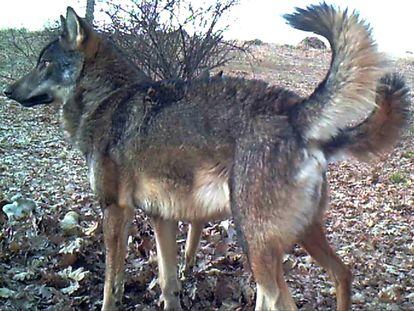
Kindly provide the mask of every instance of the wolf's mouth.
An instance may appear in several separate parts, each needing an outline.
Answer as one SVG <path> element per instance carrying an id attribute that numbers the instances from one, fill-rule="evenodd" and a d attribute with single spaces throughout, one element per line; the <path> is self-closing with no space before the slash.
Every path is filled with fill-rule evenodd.
<path id="1" fill-rule="evenodd" d="M 43 104 L 47 104 L 53 102 L 54 98 L 50 95 L 45 93 L 46 94 L 42 94 L 30 97 L 30 98 L 20 101 L 21 104 L 27 107 Z"/>

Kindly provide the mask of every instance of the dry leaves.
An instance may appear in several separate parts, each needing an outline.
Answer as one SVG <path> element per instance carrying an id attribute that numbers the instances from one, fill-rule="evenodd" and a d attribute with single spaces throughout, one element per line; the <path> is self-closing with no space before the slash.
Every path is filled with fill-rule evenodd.
<path id="1" fill-rule="evenodd" d="M 53 107 L 26 109 L 2 98 L 0 106 L 0 207 L 12 203 L 12 197 L 20 193 L 23 199 L 33 200 L 37 205 L 19 220 L 9 221 L 4 213 L 0 211 L 0 303 L 2 310 L 65 309 L 99 309 L 102 301 L 104 266 L 104 255 L 100 222 L 101 214 L 87 181 L 86 165 L 80 154 L 65 142 L 60 127 L 57 109 Z M 381 161 L 370 165 L 347 162 L 331 165 L 329 175 L 331 190 L 331 206 L 325 218 L 329 240 L 354 274 L 353 289 L 353 310 L 414 310 L 414 243 L 413 239 L 414 169 L 413 125 L 392 154 Z M 235 230 L 230 220 L 208 225 L 204 232 L 193 273 L 182 280 L 182 306 L 188 310 L 253 310 L 255 290 L 248 266 L 237 244 Z M 293 48 L 262 45 L 254 51 L 258 61 L 252 73 L 246 59 L 240 58 L 223 70 L 228 73 L 264 79 L 272 83 L 282 85 L 306 95 L 320 82 L 329 63 L 329 53 L 318 50 L 305 51 Z M 152 229 L 143 215 L 138 212 L 129 245 L 130 252 L 126 261 L 125 310 L 155 310 L 159 308 L 155 246 Z M 300 247 L 295 247 L 285 258 L 284 266 L 289 286 L 297 304 L 303 310 L 332 310 L 335 305 L 333 285 L 327 275 Z M 411 88 L 414 80 L 414 61 L 398 61 L 398 71 L 406 75 Z M 184 248 L 187 225 L 181 223 L 179 232 L 180 250 Z"/>

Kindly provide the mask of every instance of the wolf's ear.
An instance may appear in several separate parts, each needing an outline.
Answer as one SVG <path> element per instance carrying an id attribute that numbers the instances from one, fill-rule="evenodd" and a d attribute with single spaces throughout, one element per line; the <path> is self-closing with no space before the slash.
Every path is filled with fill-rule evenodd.
<path id="1" fill-rule="evenodd" d="M 62 38 L 66 32 L 67 33 L 66 25 L 66 21 L 64 17 L 61 15 L 60 14 L 61 27 L 60 25 L 61 33 Z"/>
<path id="2" fill-rule="evenodd" d="M 80 48 L 85 41 L 90 31 L 90 27 L 81 19 L 71 7 L 68 7 L 66 17 L 61 16 L 61 28 L 62 32 L 61 35 L 61 39 L 67 48 L 74 50 Z"/>

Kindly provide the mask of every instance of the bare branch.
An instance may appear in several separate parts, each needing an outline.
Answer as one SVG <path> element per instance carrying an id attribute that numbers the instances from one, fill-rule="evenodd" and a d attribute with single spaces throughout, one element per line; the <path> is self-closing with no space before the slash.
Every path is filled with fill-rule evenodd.
<path id="1" fill-rule="evenodd" d="M 162 79 L 177 78 L 190 79 L 199 75 L 202 71 L 209 70 L 222 66 L 233 58 L 234 52 L 243 50 L 235 42 L 228 44 L 223 39 L 223 32 L 227 29 L 218 26 L 227 12 L 239 2 L 237 0 L 215 1 L 212 5 L 201 7 L 196 7 L 188 0 L 130 0 L 129 6 L 120 5 L 113 0 L 112 4 L 107 14 L 111 19 L 112 23 L 104 28 L 106 32 L 111 33 L 113 40 L 121 46 L 138 66 L 154 79 Z"/>

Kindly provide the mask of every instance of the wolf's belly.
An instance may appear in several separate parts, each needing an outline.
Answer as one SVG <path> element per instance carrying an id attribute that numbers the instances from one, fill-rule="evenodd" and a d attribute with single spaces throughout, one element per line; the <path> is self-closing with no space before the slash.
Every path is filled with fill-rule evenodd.
<path id="1" fill-rule="evenodd" d="M 157 179 L 146 176 L 142 176 L 139 184 L 134 194 L 134 202 L 148 214 L 161 217 L 166 219 L 189 220 L 212 220 L 225 218 L 230 216 L 229 191 L 227 174 L 221 174 L 214 168 L 206 168 L 195 171 L 194 178 L 192 185 L 183 185 L 172 183 L 167 180 Z"/>

